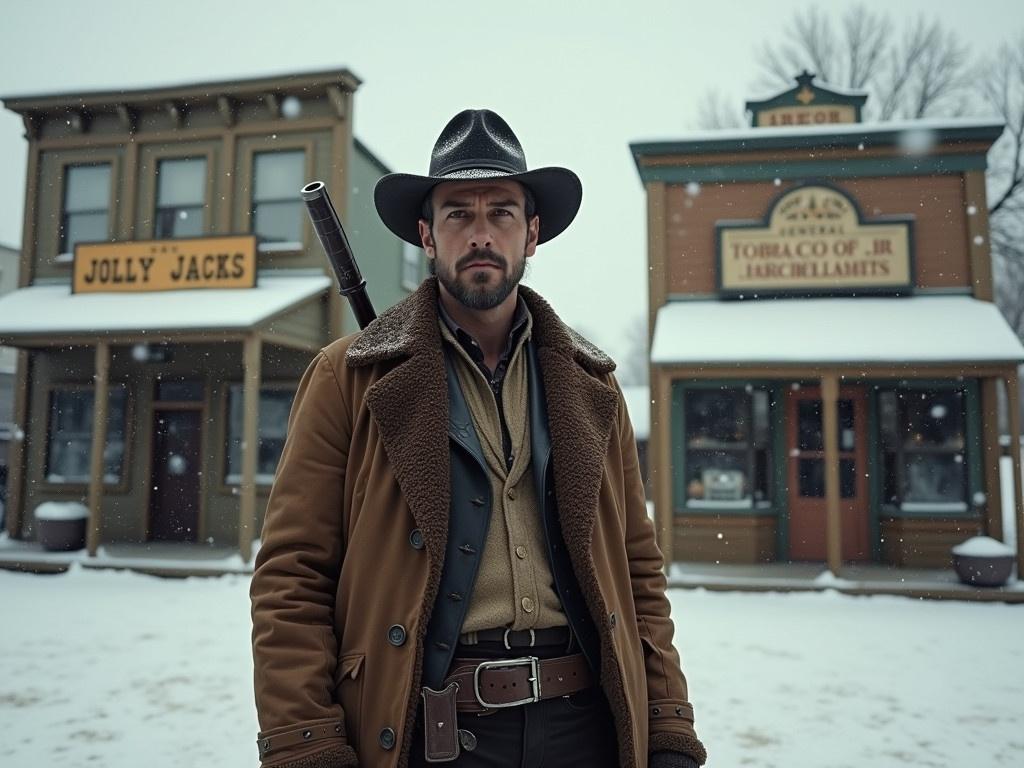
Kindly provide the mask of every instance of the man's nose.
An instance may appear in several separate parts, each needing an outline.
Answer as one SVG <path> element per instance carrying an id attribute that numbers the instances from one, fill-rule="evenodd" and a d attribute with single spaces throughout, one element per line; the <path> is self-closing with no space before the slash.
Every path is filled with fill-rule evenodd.
<path id="1" fill-rule="evenodd" d="M 470 234 L 469 243 L 470 247 L 474 249 L 483 248 L 492 248 L 492 235 L 490 231 L 488 222 L 478 220 Z"/>

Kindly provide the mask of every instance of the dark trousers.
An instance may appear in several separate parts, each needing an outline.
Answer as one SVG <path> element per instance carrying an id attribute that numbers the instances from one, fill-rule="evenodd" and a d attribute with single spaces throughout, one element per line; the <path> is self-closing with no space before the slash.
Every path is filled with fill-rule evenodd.
<path id="1" fill-rule="evenodd" d="M 536 703 L 496 710 L 482 715 L 458 713 L 459 729 L 471 731 L 477 744 L 471 752 L 463 748 L 455 761 L 431 764 L 424 760 L 424 738 L 421 705 L 415 728 L 410 757 L 410 768 L 425 768 L 429 766 L 465 768 L 613 768 L 619 764 L 616 728 L 605 696 L 598 686 L 569 696 L 540 701 Z M 460 652 L 458 656 L 506 657 L 531 653 L 543 657 L 564 654 L 566 649 L 519 649 L 509 652 L 480 647 L 477 654 Z"/>

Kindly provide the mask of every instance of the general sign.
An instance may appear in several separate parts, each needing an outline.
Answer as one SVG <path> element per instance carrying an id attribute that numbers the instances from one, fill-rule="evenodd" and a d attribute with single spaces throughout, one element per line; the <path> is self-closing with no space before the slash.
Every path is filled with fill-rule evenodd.
<path id="1" fill-rule="evenodd" d="M 136 292 L 216 288 L 250 288 L 256 286 L 256 245 L 254 235 L 206 238 L 189 238 L 168 240 L 110 243 L 76 244 L 72 293 L 117 292 Z"/>
<path id="2" fill-rule="evenodd" d="M 781 294 L 896 293 L 905 292 L 913 285 L 912 236 L 912 217 L 890 217 L 863 222 L 852 199 L 836 188 L 817 184 L 796 187 L 776 200 L 762 222 L 720 222 L 716 225 L 718 286 L 723 295 L 748 297 Z"/>

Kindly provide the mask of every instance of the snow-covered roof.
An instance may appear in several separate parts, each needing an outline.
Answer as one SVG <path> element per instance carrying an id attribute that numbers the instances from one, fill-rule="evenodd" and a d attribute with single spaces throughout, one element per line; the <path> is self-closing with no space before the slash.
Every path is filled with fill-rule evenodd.
<path id="1" fill-rule="evenodd" d="M 636 440 L 645 440 L 649 438 L 650 426 L 650 408 L 651 404 L 650 389 L 647 385 L 623 386 L 622 390 Z"/>
<path id="2" fill-rule="evenodd" d="M 331 284 L 327 275 L 281 276 L 260 276 L 257 287 L 248 289 L 212 289 L 133 293 L 102 293 L 72 294 L 69 285 L 37 285 L 19 289 L 0 298 L 0 339 L 7 340 L 23 336 L 90 334 L 109 332 L 144 332 L 190 330 L 225 330 L 250 328 L 264 320 L 320 294 Z"/>
<path id="3" fill-rule="evenodd" d="M 1014 362 L 1024 360 L 1024 348 L 993 303 L 962 296 L 919 296 L 899 298 L 846 298 L 674 301 L 659 308 L 651 354 L 654 364 L 695 364 L 708 366 L 742 363 L 879 363 Z"/>
<path id="4" fill-rule="evenodd" d="M 891 121 L 885 122 L 783 126 L 773 127 L 748 127 L 732 129 L 717 129 L 687 132 L 671 138 L 644 140 L 630 143 L 635 152 L 642 149 L 644 154 L 652 154 L 658 150 L 658 145 L 674 145 L 695 142 L 723 142 L 741 140 L 764 140 L 783 137 L 840 136 L 864 136 L 897 134 L 902 132 L 974 130 L 1002 130 L 1005 124 L 993 118 L 930 118 L 926 119 Z"/>

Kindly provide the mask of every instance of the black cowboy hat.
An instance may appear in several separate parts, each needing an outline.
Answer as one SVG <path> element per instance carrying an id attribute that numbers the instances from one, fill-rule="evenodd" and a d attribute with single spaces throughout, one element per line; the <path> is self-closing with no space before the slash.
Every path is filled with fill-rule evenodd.
<path id="1" fill-rule="evenodd" d="M 376 183 L 374 198 L 378 214 L 386 226 L 401 239 L 417 246 L 421 245 L 418 227 L 424 201 L 435 185 L 443 182 L 482 179 L 517 180 L 532 192 L 540 224 L 538 244 L 550 240 L 568 227 L 578 212 L 582 198 L 582 185 L 576 174 L 566 168 L 548 167 L 528 171 L 522 146 L 506 122 L 491 110 L 465 110 L 456 115 L 446 126 L 434 145 L 427 176 L 397 173 L 384 176 Z"/>

